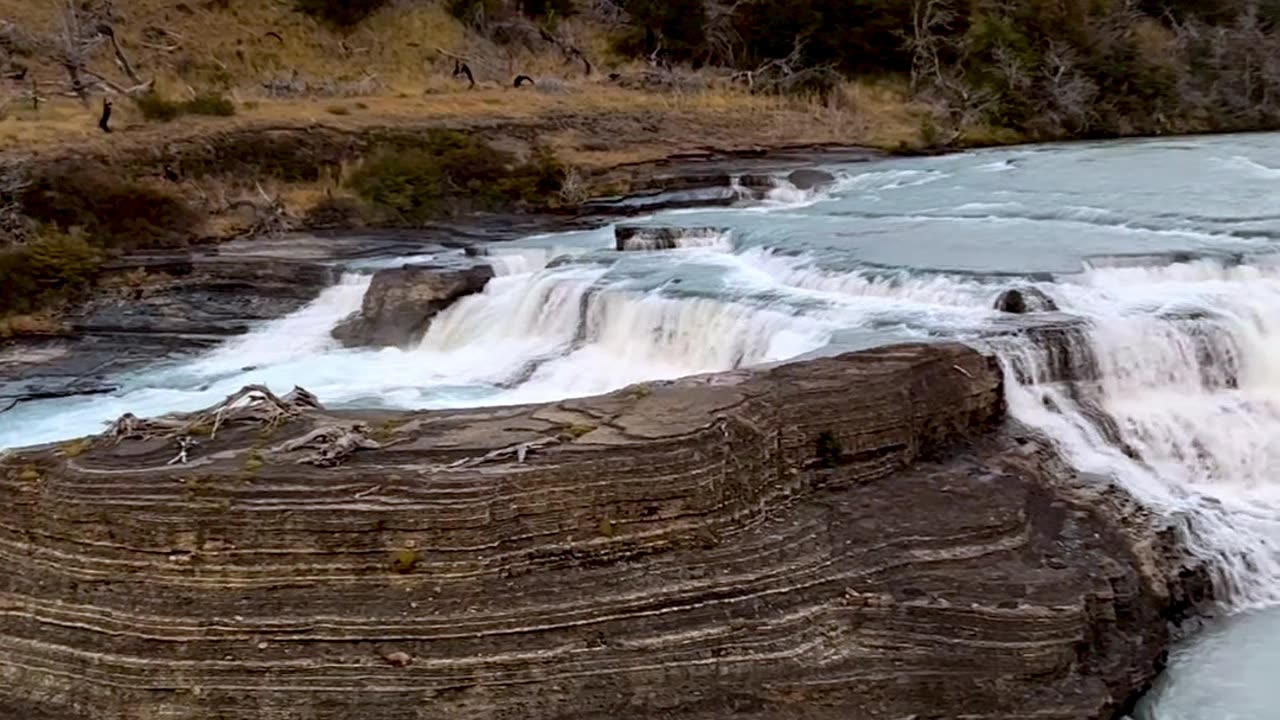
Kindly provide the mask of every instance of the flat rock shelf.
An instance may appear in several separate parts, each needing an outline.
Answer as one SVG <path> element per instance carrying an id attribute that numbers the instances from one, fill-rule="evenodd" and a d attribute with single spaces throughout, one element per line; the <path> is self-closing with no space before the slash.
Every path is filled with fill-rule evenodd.
<path id="1" fill-rule="evenodd" d="M 1172 623 L 1208 593 L 1208 578 L 1182 556 L 1174 539 L 1120 491 L 1078 478 L 1032 433 L 1005 418 L 1001 368 L 994 359 L 959 344 L 910 344 L 779 366 L 634 386 L 603 396 L 532 406 L 430 412 L 332 411 L 300 405 L 279 416 L 221 414 L 215 428 L 191 426 L 187 463 L 175 462 L 175 436 L 124 432 L 9 454 L 0 476 L 0 715 L 28 720 L 387 720 L 450 719 L 1027 718 L 1072 720 L 1114 718 L 1149 684 L 1166 657 Z M 363 439 L 322 463 L 300 449 L 337 426 Z"/>

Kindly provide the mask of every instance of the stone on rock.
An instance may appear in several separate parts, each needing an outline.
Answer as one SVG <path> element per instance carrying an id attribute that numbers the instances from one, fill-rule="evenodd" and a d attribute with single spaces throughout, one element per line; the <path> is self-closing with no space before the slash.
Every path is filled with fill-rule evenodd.
<path id="1" fill-rule="evenodd" d="M 1003 291 L 995 301 L 994 308 L 1001 311 L 1016 314 L 1023 314 L 1035 312 L 1058 312 L 1058 307 L 1052 299 L 1039 289 L 1032 287 L 1025 287 L 1021 288 L 1013 288 Z"/>
<path id="2" fill-rule="evenodd" d="M 808 190 L 826 186 L 835 182 L 835 177 L 831 174 L 825 171 L 814 169 L 799 169 L 790 173 L 787 177 L 788 182 L 798 189 L 803 190 Z"/>
<path id="3" fill-rule="evenodd" d="M 333 337 L 348 347 L 365 346 L 385 347 L 390 346 L 404 347 L 421 339 L 433 318 L 460 298 L 482 291 L 494 274 L 492 267 L 485 265 L 463 268 L 450 268 L 427 265 L 407 265 L 400 268 L 381 270 L 376 273 L 364 297 L 361 310 L 348 317 L 332 331 Z"/>
<path id="4" fill-rule="evenodd" d="M 620 251 L 647 251 L 694 247 L 713 247 L 723 242 L 728 232 L 727 228 L 711 227 L 643 226 L 637 225 L 618 225 L 615 229 L 616 249 Z"/>

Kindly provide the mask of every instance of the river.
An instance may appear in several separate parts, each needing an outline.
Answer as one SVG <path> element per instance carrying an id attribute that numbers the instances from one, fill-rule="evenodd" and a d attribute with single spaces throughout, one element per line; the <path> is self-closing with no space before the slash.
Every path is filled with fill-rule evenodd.
<path id="1" fill-rule="evenodd" d="M 1137 712 L 1139 720 L 1249 720 L 1275 717 L 1280 691 L 1267 679 L 1280 654 L 1280 554 L 1280 268 L 1273 248 L 1280 233 L 1280 135 L 1257 135 L 1031 147 L 835 166 L 836 185 L 820 193 L 779 186 L 765 201 L 736 207 L 666 212 L 647 220 L 668 224 L 724 228 L 723 234 L 690 236 L 688 247 L 659 253 L 613 251 L 613 228 L 528 238 L 493 249 L 497 274 L 484 293 L 464 299 L 437 318 L 419 347 L 376 351 L 339 350 L 327 332 L 360 304 L 370 267 L 401 262 L 393 257 L 352 270 L 310 306 L 182 365 L 158 367 L 122 379 L 117 395 L 26 403 L 0 416 L 0 448 L 94 433 L 123 412 L 145 415 L 204 407 L 252 381 L 283 391 L 300 384 L 329 404 L 435 408 L 531 402 L 604 392 L 638 382 L 768 363 L 909 339 L 957 338 L 990 347 L 1005 364 L 1011 414 L 1049 434 L 1077 468 L 1120 483 L 1150 508 L 1181 523 L 1195 551 L 1213 562 L 1226 616 L 1174 653 L 1170 668 Z M 1010 318 L 991 309 L 997 294 L 1014 286 L 1038 288 L 1058 305 L 1069 333 L 1069 363 L 1026 338 L 1007 335 Z"/>

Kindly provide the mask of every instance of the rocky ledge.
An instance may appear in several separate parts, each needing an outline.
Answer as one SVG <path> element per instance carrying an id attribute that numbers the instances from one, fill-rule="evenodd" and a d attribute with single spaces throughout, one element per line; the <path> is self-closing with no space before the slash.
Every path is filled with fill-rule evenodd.
<path id="1" fill-rule="evenodd" d="M 1182 569 L 1175 544 L 1117 492 L 1073 476 L 1045 445 L 1004 420 L 1001 373 L 992 359 L 957 344 L 921 344 L 629 388 L 605 396 L 534 406 L 412 413 L 325 411 L 304 391 L 280 398 L 252 389 L 209 411 L 148 421 L 126 415 L 106 435 L 10 455 L 0 480 L 0 717 L 69 720 L 329 720 L 651 718 L 701 720 L 736 718 L 1114 718 L 1153 677 L 1165 655 L 1171 625 L 1206 586 L 1202 574 Z"/>

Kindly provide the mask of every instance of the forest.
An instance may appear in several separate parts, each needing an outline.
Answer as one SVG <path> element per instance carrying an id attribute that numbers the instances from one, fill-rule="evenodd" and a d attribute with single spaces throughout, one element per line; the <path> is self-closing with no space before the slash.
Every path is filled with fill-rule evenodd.
<path id="1" fill-rule="evenodd" d="M 1280 122 L 1280 79 L 1280 0 L 651 0 L 536 0 L 451 0 L 453 14 L 480 27 L 501 25 L 503 18 L 521 14 L 545 25 L 578 13 L 590 14 L 609 30 L 612 46 L 620 54 L 659 63 L 730 69 L 746 82 L 786 92 L 820 93 L 845 77 L 893 76 L 909 78 L 912 97 L 933 109 L 926 130 L 942 145 L 966 127 L 981 124 L 1029 139 L 1265 129 Z M 325 5 L 326 0 L 299 0 L 309 6 Z"/>

